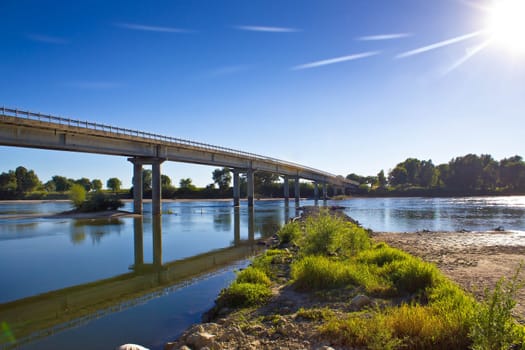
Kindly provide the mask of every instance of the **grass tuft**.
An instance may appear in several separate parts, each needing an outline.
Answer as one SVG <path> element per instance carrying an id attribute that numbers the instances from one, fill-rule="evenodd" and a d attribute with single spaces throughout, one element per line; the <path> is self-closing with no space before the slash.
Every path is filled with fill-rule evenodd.
<path id="1" fill-rule="evenodd" d="M 265 272 L 257 268 L 251 266 L 237 273 L 236 282 L 241 283 L 245 283 L 260 284 L 270 286 L 271 282 Z"/>

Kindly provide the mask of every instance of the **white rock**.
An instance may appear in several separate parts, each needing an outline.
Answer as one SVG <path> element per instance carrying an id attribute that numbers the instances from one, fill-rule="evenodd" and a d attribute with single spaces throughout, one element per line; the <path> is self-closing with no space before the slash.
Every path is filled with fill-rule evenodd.
<path id="1" fill-rule="evenodd" d="M 149 350 L 149 349 L 144 347 L 140 345 L 134 344 L 125 344 L 116 348 L 116 350 Z"/>

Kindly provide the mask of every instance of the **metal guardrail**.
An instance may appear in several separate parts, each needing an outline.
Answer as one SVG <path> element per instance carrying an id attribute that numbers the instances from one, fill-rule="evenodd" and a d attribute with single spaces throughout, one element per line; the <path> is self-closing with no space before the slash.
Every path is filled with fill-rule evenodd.
<path id="1" fill-rule="evenodd" d="M 71 127 L 76 127 L 82 129 L 100 131 L 113 134 L 120 137 L 124 136 L 137 137 L 150 141 L 160 142 L 177 146 L 187 146 L 208 151 L 214 151 L 244 157 L 253 160 L 259 160 L 273 163 L 276 165 L 285 165 L 310 171 L 324 176 L 336 178 L 339 176 L 316 169 L 291 162 L 242 151 L 220 146 L 213 145 L 200 142 L 177 138 L 141 131 L 129 129 L 91 122 L 39 113 L 2 107 L 1 108 L 2 115 L 24 119 L 50 123 Z M 345 178 L 340 180 L 347 181 Z"/>

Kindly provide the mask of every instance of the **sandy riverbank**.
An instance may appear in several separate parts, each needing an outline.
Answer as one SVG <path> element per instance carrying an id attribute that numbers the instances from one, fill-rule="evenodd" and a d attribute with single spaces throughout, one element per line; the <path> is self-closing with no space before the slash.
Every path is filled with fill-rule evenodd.
<path id="1" fill-rule="evenodd" d="M 392 246 L 401 249 L 421 258 L 426 261 L 435 263 L 443 273 L 479 299 L 483 296 L 484 288 L 493 288 L 496 282 L 502 277 L 509 277 L 513 275 L 520 264 L 525 258 L 525 232 L 499 232 L 489 231 L 487 232 L 440 232 L 418 233 L 374 233 L 373 238 L 377 241 L 383 241 Z M 521 289 L 518 294 L 517 303 L 514 314 L 521 322 L 525 321 L 525 289 Z"/>

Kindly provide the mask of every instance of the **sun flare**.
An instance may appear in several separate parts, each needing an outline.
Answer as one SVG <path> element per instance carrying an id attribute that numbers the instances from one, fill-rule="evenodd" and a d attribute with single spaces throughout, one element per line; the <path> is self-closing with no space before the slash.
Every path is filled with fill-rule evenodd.
<path id="1" fill-rule="evenodd" d="M 502 46 L 514 52 L 525 53 L 525 0 L 495 0 L 489 11 L 488 20 L 488 28 L 494 43 Z"/>

